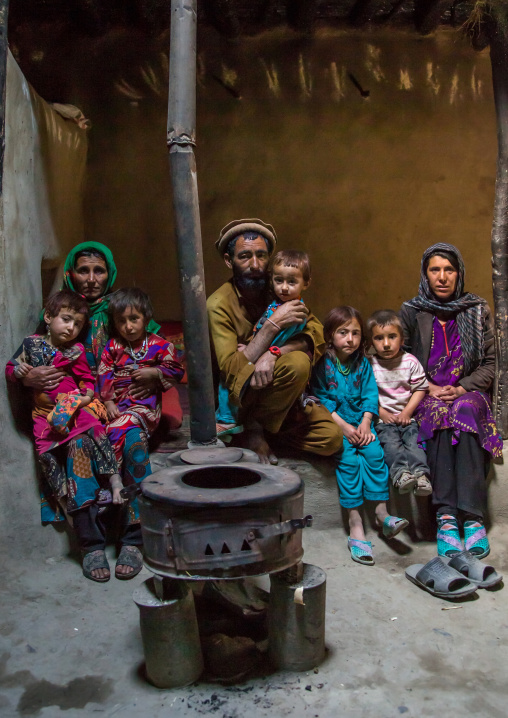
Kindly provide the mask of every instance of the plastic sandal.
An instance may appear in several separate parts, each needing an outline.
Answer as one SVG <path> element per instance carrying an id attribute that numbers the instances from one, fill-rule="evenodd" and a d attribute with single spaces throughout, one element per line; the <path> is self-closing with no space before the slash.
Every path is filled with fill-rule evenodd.
<path id="1" fill-rule="evenodd" d="M 89 579 L 96 582 L 106 582 L 110 580 L 110 575 L 101 578 L 93 576 L 91 572 L 98 569 L 105 569 L 110 570 L 109 564 L 104 550 L 96 550 L 91 552 L 90 552 L 83 555 L 82 564 L 82 571 L 84 576 Z"/>
<path id="2" fill-rule="evenodd" d="M 475 555 L 465 550 L 449 559 L 443 559 L 451 567 L 458 571 L 470 581 L 480 588 L 490 588 L 496 585 L 502 581 L 503 577 L 490 565 L 482 563 Z"/>
<path id="3" fill-rule="evenodd" d="M 439 556 L 451 557 L 463 551 L 464 547 L 461 540 L 459 532 L 456 518 L 450 515 L 442 514 L 437 517 L 438 524 L 437 541 L 437 552 Z"/>
<path id="4" fill-rule="evenodd" d="M 242 424 L 228 424 L 216 423 L 216 429 L 217 437 L 229 436 L 235 434 L 242 433 L 244 429 Z"/>
<path id="5" fill-rule="evenodd" d="M 394 487 L 398 490 L 399 494 L 404 494 L 408 493 L 416 486 L 417 482 L 416 478 L 410 474 L 406 472 L 401 475 L 394 483 Z"/>
<path id="6" fill-rule="evenodd" d="M 490 552 L 490 547 L 489 542 L 485 528 L 483 524 L 477 521 L 466 521 L 464 524 L 464 528 L 465 548 L 479 559 L 485 558 Z"/>
<path id="7" fill-rule="evenodd" d="M 120 580 L 129 580 L 136 576 L 140 572 L 143 567 L 143 557 L 139 548 L 131 545 L 123 545 L 116 562 L 115 573 L 115 577 Z M 127 574 L 122 574 L 118 572 L 119 565 L 126 565 L 132 567 L 133 571 Z"/>
<path id="8" fill-rule="evenodd" d="M 401 531 L 409 525 L 409 522 L 405 519 L 394 516 L 388 516 L 383 520 L 382 530 L 383 536 L 387 538 L 391 538 L 397 535 Z"/>
<path id="9" fill-rule="evenodd" d="M 472 594 L 477 590 L 477 586 L 467 579 L 459 572 L 444 563 L 440 557 L 435 557 L 426 564 L 417 564 L 409 566 L 405 572 L 406 578 L 415 584 L 427 591 L 432 595 L 442 598 L 460 598 L 468 596 Z"/>
<path id="10" fill-rule="evenodd" d="M 348 548 L 351 554 L 352 560 L 363 565 L 371 566 L 375 563 L 372 552 L 372 544 L 371 542 L 355 539 L 348 537 Z"/>

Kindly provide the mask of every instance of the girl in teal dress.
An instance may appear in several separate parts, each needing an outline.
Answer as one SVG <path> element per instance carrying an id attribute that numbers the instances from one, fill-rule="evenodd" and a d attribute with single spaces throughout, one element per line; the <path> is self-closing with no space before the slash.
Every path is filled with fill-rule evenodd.
<path id="1" fill-rule="evenodd" d="M 349 527 L 348 547 L 354 561 L 368 565 L 374 565 L 371 542 L 366 540 L 360 509 L 365 499 L 375 502 L 375 513 L 378 526 L 385 537 L 393 537 L 409 524 L 407 520 L 389 515 L 386 505 L 389 495 L 389 475 L 382 448 L 373 425 L 373 419 L 378 413 L 378 390 L 372 369 L 365 356 L 365 338 L 362 318 L 357 310 L 349 306 L 341 306 L 331 310 L 324 321 L 324 335 L 328 350 L 314 369 L 311 385 L 312 392 L 330 412 L 334 420 L 342 430 L 344 435 L 343 450 L 335 455 L 340 504 L 348 511 Z"/>

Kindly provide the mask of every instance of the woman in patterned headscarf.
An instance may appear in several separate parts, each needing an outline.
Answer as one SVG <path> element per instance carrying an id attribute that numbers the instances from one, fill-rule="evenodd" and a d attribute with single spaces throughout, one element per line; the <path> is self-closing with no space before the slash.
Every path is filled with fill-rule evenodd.
<path id="1" fill-rule="evenodd" d="M 426 371 L 431 389 L 414 414 L 420 426 L 419 440 L 426 449 L 433 488 L 433 503 L 436 507 L 438 529 L 437 538 L 439 555 L 452 556 L 464 548 L 459 531 L 459 520 L 463 524 L 465 548 L 480 558 L 487 556 L 490 550 L 483 519 L 486 506 L 486 478 L 490 457 L 501 456 L 502 443 L 492 415 L 489 394 L 494 378 L 495 354 L 492 316 L 486 301 L 478 296 L 464 291 L 465 268 L 461 254 L 452 244 L 438 243 L 427 249 L 423 254 L 418 295 L 402 305 L 400 316 L 404 328 L 406 348 L 419 359 Z"/>

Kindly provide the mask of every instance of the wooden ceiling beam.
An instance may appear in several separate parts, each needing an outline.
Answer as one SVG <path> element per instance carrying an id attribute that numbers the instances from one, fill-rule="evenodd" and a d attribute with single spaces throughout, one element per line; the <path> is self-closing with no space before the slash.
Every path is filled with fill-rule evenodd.
<path id="1" fill-rule="evenodd" d="M 385 0 L 357 0 L 353 7 L 349 17 L 350 23 L 356 27 L 362 27 L 373 22 L 379 12 L 386 4 Z"/>
<path id="2" fill-rule="evenodd" d="M 87 34 L 91 36 L 99 36 L 105 33 L 110 25 L 110 16 L 93 0 L 81 0 L 81 2 L 74 3 L 69 8 L 69 18 L 76 28 L 79 28 Z"/>
<path id="3" fill-rule="evenodd" d="M 269 27 L 280 17 L 278 11 L 279 9 L 276 0 L 265 0 L 264 4 L 260 7 L 259 16 L 259 22 L 265 26 Z"/>
<path id="4" fill-rule="evenodd" d="M 318 0 L 288 0 L 287 11 L 287 22 L 295 29 L 309 35 L 313 33 L 319 3 Z"/>
<path id="5" fill-rule="evenodd" d="M 241 33 L 241 29 L 236 6 L 235 0 L 207 0 L 206 4 L 209 16 L 212 23 L 221 35 L 231 39 L 237 38 Z"/>
<path id="6" fill-rule="evenodd" d="M 415 13 L 415 24 L 417 29 L 422 35 L 426 35 L 435 31 L 439 25 L 441 18 L 444 13 L 452 4 L 451 0 L 421 0 L 416 4 Z"/>
<path id="7" fill-rule="evenodd" d="M 170 27 L 171 9 L 169 0 L 138 0 L 139 6 L 139 13 L 141 20 L 151 34 L 159 33 L 166 30 Z"/>
<path id="8" fill-rule="evenodd" d="M 471 35 L 471 43 L 474 49 L 478 51 L 484 50 L 490 43 L 490 39 L 485 29 L 481 28 L 481 29 L 473 31 Z"/>

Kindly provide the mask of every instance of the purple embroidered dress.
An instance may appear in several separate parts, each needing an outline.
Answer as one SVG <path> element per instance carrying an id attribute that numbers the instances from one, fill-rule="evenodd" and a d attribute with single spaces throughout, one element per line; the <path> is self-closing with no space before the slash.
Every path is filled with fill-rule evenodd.
<path id="1" fill-rule="evenodd" d="M 433 437 L 435 431 L 452 428 L 454 430 L 452 444 L 458 443 L 460 432 L 476 433 L 481 446 L 494 457 L 502 456 L 502 439 L 498 433 L 492 413 L 489 397 L 484 392 L 472 391 L 462 395 L 451 404 L 427 395 L 418 407 L 414 415 L 420 426 L 418 441 L 422 443 Z M 463 355 L 459 333 L 455 319 L 450 319 L 444 325 L 434 316 L 432 340 L 427 370 L 430 381 L 439 386 L 457 386 L 464 373 Z"/>

